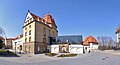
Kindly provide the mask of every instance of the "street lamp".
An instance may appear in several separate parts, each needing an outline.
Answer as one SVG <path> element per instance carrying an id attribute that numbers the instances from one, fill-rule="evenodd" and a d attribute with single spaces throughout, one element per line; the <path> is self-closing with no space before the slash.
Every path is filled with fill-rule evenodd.
<path id="1" fill-rule="evenodd" d="M 15 55 L 16 53 L 16 43 L 18 42 L 15 42 Z"/>

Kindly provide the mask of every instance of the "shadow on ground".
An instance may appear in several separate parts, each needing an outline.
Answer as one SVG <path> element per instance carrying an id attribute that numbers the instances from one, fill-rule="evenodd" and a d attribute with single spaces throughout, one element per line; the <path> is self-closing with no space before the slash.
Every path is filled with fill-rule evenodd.
<path id="1" fill-rule="evenodd" d="M 0 50 L 0 57 L 20 57 L 20 56 L 14 53 L 7 50 Z"/>

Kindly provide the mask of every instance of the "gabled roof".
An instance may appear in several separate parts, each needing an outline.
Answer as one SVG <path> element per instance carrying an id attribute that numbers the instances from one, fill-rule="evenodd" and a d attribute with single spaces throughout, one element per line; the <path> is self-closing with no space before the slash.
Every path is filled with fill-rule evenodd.
<path id="1" fill-rule="evenodd" d="M 116 30 L 116 33 L 120 32 L 120 24 Z"/>
<path id="2" fill-rule="evenodd" d="M 18 35 L 17 37 L 13 38 L 7 38 L 7 40 L 15 40 L 19 39 L 23 37 L 23 34 Z"/>
<path id="3" fill-rule="evenodd" d="M 42 20 L 42 18 L 32 13 L 30 13 L 37 22 L 39 18 L 39 20 Z"/>
<path id="4" fill-rule="evenodd" d="M 34 20 L 39 21 L 41 21 L 48 24 L 52 24 L 56 26 L 57 27 L 54 20 L 50 14 L 43 15 L 45 16 L 42 18 L 34 14 L 29 11 L 29 12 L 32 16 L 34 19 Z"/>
<path id="5" fill-rule="evenodd" d="M 43 21 L 49 24 L 52 24 L 56 26 L 55 22 L 51 15 L 50 14 L 46 14 L 46 16 L 45 14 L 43 19 L 45 20 Z"/>
<path id="6" fill-rule="evenodd" d="M 93 37 L 92 36 L 88 36 L 83 42 L 84 47 L 85 46 L 88 46 L 90 42 L 91 43 L 98 44 L 97 40 Z"/>
<path id="7" fill-rule="evenodd" d="M 23 37 L 23 34 L 21 34 L 15 38 L 14 39 L 14 40 L 19 39 Z"/>

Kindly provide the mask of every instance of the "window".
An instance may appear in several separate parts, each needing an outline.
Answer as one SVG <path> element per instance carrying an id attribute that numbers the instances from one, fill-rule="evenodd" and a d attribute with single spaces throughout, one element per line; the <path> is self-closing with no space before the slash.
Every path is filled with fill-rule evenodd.
<path id="1" fill-rule="evenodd" d="M 25 44 L 27 42 L 27 38 L 25 38 Z"/>
<path id="2" fill-rule="evenodd" d="M 31 25 L 28 27 L 31 28 Z"/>
<path id="3" fill-rule="evenodd" d="M 30 20 L 28 20 L 28 23 L 30 23 Z"/>
<path id="4" fill-rule="evenodd" d="M 29 35 L 31 35 L 31 29 L 29 32 Z"/>
<path id="5" fill-rule="evenodd" d="M 32 18 L 30 18 L 30 21 L 32 21 Z"/>
<path id="6" fill-rule="evenodd" d="M 46 28 L 44 26 L 44 31 L 43 35 L 46 36 Z"/>
<path id="7" fill-rule="evenodd" d="M 53 38 L 54 36 L 54 30 L 53 32 Z"/>
<path id="8" fill-rule="evenodd" d="M 46 43 L 46 38 L 43 38 L 43 43 Z"/>
<path id="9" fill-rule="evenodd" d="M 40 52 L 40 47 L 38 45 L 38 52 Z"/>
<path id="10" fill-rule="evenodd" d="M 27 36 L 27 32 L 25 32 L 25 36 Z"/>
<path id="11" fill-rule="evenodd" d="M 27 27 L 24 29 L 27 30 Z"/>
<path id="12" fill-rule="evenodd" d="M 31 42 L 31 37 L 29 37 L 29 42 Z"/>
<path id="13" fill-rule="evenodd" d="M 51 34 L 50 31 L 49 29 L 48 35 L 50 38 Z"/>
<path id="14" fill-rule="evenodd" d="M 28 15 L 27 19 L 31 18 L 29 17 Z"/>

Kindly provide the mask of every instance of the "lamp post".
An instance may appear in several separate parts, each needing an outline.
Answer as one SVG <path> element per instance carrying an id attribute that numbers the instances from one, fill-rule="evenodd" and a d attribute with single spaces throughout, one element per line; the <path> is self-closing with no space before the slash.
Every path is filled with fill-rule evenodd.
<path id="1" fill-rule="evenodd" d="M 16 53 L 16 43 L 18 42 L 15 42 L 15 55 Z"/>

